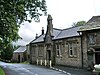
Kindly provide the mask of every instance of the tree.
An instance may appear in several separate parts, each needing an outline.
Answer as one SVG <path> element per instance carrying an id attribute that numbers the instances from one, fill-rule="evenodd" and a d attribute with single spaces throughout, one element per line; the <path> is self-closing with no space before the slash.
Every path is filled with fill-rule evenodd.
<path id="1" fill-rule="evenodd" d="M 78 21 L 77 23 L 73 23 L 72 27 L 73 26 L 76 27 L 77 26 L 81 26 L 85 25 L 86 21 Z"/>
<path id="2" fill-rule="evenodd" d="M 13 46 L 14 45 L 10 44 L 2 51 L 1 52 L 1 58 L 5 60 L 11 60 L 11 59 L 13 55 L 13 50 L 14 52 Z"/>
<path id="3" fill-rule="evenodd" d="M 12 43 L 12 41 L 14 41 L 18 40 L 19 36 L 18 35 L 18 30 L 20 26 L 21 23 L 25 21 L 31 22 L 32 18 L 33 19 L 37 22 L 39 21 L 39 16 L 42 16 L 44 14 L 45 16 L 46 12 L 46 4 L 45 0 L 0 0 L 0 49 L 4 50 L 2 51 L 6 50 L 8 50 L 6 49 L 11 50 L 9 49 L 8 48 L 8 45 Z"/>

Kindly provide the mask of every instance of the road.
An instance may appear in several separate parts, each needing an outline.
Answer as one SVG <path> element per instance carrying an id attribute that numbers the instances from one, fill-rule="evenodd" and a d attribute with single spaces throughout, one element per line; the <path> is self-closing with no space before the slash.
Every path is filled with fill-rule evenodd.
<path id="1" fill-rule="evenodd" d="M 27 64 L 14 64 L 8 63 L 0 62 L 0 66 L 2 66 L 6 72 L 6 75 L 68 75 L 67 73 L 65 74 L 65 73 L 54 70 L 44 67 L 38 66 Z"/>

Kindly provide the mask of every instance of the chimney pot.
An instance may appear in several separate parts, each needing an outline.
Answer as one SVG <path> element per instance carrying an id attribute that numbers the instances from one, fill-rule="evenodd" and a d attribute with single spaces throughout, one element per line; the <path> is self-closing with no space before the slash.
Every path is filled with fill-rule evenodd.
<path id="1" fill-rule="evenodd" d="M 42 27 L 42 36 L 44 33 L 44 27 Z"/>
<path id="2" fill-rule="evenodd" d="M 36 40 L 38 38 L 38 34 L 36 32 L 36 38 L 35 36 Z"/>

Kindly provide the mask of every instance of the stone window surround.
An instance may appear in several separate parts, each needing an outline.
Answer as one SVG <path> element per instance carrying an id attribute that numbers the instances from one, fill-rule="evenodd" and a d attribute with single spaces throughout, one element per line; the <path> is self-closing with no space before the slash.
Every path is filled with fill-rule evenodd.
<path id="1" fill-rule="evenodd" d="M 56 56 L 61 56 L 60 53 L 61 55 L 60 48 L 60 44 L 56 44 Z"/>
<path id="2" fill-rule="evenodd" d="M 77 42 L 73 41 L 69 42 L 68 43 L 68 54 L 69 52 L 68 56 L 72 58 L 76 58 L 77 56 Z"/>
<path id="3" fill-rule="evenodd" d="M 62 57 L 61 50 L 64 50 L 65 52 L 68 51 L 68 54 L 67 55 L 72 58 L 76 58 L 77 57 L 77 47 L 78 41 L 76 40 L 72 40 L 68 41 L 68 40 L 65 42 L 57 42 L 56 45 L 56 56 L 58 57 Z M 75 43 L 74 47 L 75 49 L 76 47 L 75 51 L 76 50 L 76 52 L 74 51 L 73 50 L 73 55 L 70 55 L 69 52 L 69 43 L 72 43 L 70 42 Z M 68 46 L 67 48 L 65 47 Z M 58 46 L 60 47 L 57 47 Z M 73 47 L 72 46 L 72 48 L 73 48 Z"/>
<path id="4" fill-rule="evenodd" d="M 43 56 L 43 47 L 45 46 L 41 45 L 38 45 L 38 56 L 41 57 Z"/>
<path id="5" fill-rule="evenodd" d="M 89 33 L 88 36 L 89 41 L 88 41 L 90 45 L 94 45 L 96 42 L 96 33 Z"/>
<path id="6" fill-rule="evenodd" d="M 32 46 L 32 56 L 35 57 L 36 55 L 36 46 Z"/>

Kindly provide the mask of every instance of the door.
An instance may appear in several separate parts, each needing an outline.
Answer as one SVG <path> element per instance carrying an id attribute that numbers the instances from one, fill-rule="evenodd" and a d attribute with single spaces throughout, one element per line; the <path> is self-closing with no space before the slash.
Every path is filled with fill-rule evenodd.
<path id="1" fill-rule="evenodd" d="M 51 60 L 51 51 L 49 50 L 47 50 L 47 60 Z"/>
<path id="2" fill-rule="evenodd" d="M 18 63 L 20 63 L 20 55 L 18 55 Z"/>
<path id="3" fill-rule="evenodd" d="M 95 62 L 96 64 L 100 64 L 100 49 L 96 49 L 95 58 Z"/>

